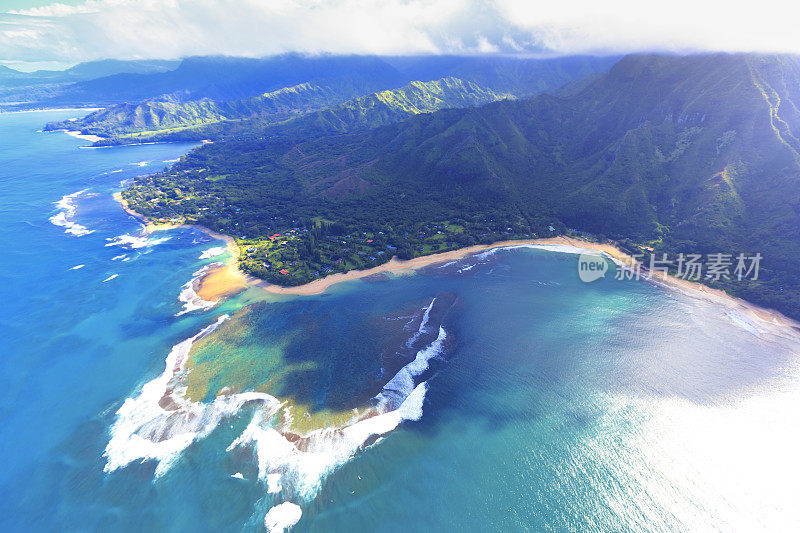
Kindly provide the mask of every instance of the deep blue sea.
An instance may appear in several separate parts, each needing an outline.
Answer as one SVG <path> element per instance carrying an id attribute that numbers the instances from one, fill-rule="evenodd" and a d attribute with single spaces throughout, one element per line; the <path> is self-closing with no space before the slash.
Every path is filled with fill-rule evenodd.
<path id="1" fill-rule="evenodd" d="M 111 198 L 126 180 L 161 169 L 193 147 L 184 143 L 94 149 L 67 134 L 39 132 L 47 121 L 78 116 L 78 111 L 0 114 L 0 299 L 3 303 L 0 330 L 0 531 L 259 531 L 295 522 L 292 531 L 798 531 L 797 481 L 800 477 L 800 339 L 795 332 L 756 322 L 742 312 L 641 281 L 616 281 L 610 276 L 587 285 L 578 279 L 576 254 L 520 247 L 481 254 L 448 264 L 336 285 L 322 296 L 274 297 L 254 288 L 215 307 L 194 306 L 186 284 L 206 265 L 225 259 L 220 242 L 190 228 L 143 235 L 142 226 Z"/>

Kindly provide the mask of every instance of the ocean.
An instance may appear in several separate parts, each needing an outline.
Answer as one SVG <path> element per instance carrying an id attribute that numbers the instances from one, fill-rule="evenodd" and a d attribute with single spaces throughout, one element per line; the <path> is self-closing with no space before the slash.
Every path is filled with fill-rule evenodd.
<path id="1" fill-rule="evenodd" d="M 189 282 L 213 263 L 228 259 L 222 243 L 191 227 L 143 235 L 142 226 L 111 198 L 130 178 L 157 171 L 193 147 L 189 144 L 162 144 L 94 149 L 67 134 L 38 132 L 47 121 L 79 116 L 78 110 L 0 114 L 0 246 L 0 288 L 4 309 L 0 323 L 0 453 L 0 528 L 4 531 L 262 531 L 294 523 L 293 531 L 787 531 L 800 528 L 796 486 L 800 467 L 795 448 L 800 436 L 800 338 L 795 331 L 766 326 L 718 304 L 642 281 L 605 278 L 586 284 L 577 279 L 577 256 L 568 250 L 524 247 L 491 251 L 410 273 L 387 274 L 336 285 L 320 296 L 275 296 L 253 288 L 216 306 L 197 300 Z"/>

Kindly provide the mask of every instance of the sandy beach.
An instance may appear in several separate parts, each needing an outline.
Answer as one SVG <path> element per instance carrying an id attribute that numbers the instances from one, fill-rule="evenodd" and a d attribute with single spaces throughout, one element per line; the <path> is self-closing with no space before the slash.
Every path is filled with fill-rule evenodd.
<path id="1" fill-rule="evenodd" d="M 224 240 L 231 257 L 226 263 L 219 267 L 210 270 L 198 280 L 195 291 L 202 300 L 212 302 L 235 294 L 245 289 L 250 285 L 254 285 L 256 280 L 242 272 L 238 267 L 239 248 L 235 241 L 232 237 L 215 232 L 202 226 L 187 224 L 155 224 L 148 222 L 144 230 L 149 233 L 184 227 L 189 227 L 197 229 L 216 239 Z"/>
<path id="2" fill-rule="evenodd" d="M 226 264 L 210 271 L 200 279 L 196 291 L 199 297 L 206 301 L 214 301 L 237 293 L 247 288 L 251 281 L 249 276 L 245 275 L 238 267 L 239 248 L 234 239 L 227 235 L 220 234 L 202 226 L 190 225 L 184 225 L 188 227 L 193 227 L 202 231 L 214 238 L 224 240 L 231 256 Z"/>
<path id="3" fill-rule="evenodd" d="M 465 258 L 470 255 L 493 249 L 521 246 L 547 246 L 558 245 L 580 250 L 594 250 L 603 253 L 618 264 L 632 265 L 636 262 L 634 258 L 610 244 L 602 244 L 563 236 L 558 237 L 524 240 L 503 241 L 487 245 L 478 245 L 448 252 L 420 257 L 405 261 L 395 258 L 384 264 L 370 269 L 330 275 L 301 286 L 291 287 L 283 287 L 257 280 L 250 282 L 269 292 L 277 294 L 304 295 L 314 295 L 322 293 L 329 287 L 338 283 L 366 277 L 385 272 L 396 272 L 416 270 L 427 266 Z M 643 268 L 643 281 L 656 283 L 681 292 L 689 296 L 714 302 L 739 313 L 746 318 L 770 327 L 788 327 L 800 331 L 800 323 L 774 310 L 761 307 L 698 282 L 681 279 L 662 272 L 655 272 L 650 280 L 645 277 L 645 271 Z"/>
<path id="4" fill-rule="evenodd" d="M 395 257 L 388 262 L 372 268 L 363 270 L 352 270 L 346 273 L 336 273 L 300 286 L 283 287 L 258 280 L 253 283 L 274 294 L 313 295 L 322 293 L 329 287 L 338 283 L 367 277 L 377 274 L 388 272 L 398 272 L 415 270 L 435 264 L 461 259 L 470 255 L 492 249 L 524 245 L 563 245 L 591 249 L 593 243 L 586 243 L 565 237 L 541 239 L 504 241 L 486 245 L 476 245 L 456 250 L 423 256 L 408 260 L 400 260 Z M 608 246 L 612 253 L 622 254 L 618 250 Z"/>
<path id="5" fill-rule="evenodd" d="M 618 264 L 633 265 L 635 259 L 612 245 L 593 242 L 562 236 L 550 238 L 502 241 L 486 245 L 477 245 L 451 251 L 419 257 L 409 260 L 400 260 L 395 257 L 387 263 L 368 269 L 333 274 L 299 286 L 285 287 L 272 284 L 245 274 L 238 269 L 239 248 L 234 239 L 201 226 L 175 223 L 156 224 L 131 209 L 118 192 L 113 196 L 122 206 L 124 210 L 144 223 L 146 232 L 161 231 L 183 226 L 196 228 L 215 238 L 224 240 L 231 253 L 231 258 L 227 264 L 212 270 L 198 281 L 197 293 L 203 300 L 212 301 L 232 295 L 252 285 L 274 294 L 306 296 L 320 294 L 333 285 L 388 272 L 408 272 L 432 265 L 461 259 L 471 255 L 493 249 L 521 246 L 564 246 L 579 250 L 593 250 L 601 252 Z M 796 331 L 800 330 L 800 323 L 774 310 L 761 307 L 698 282 L 685 280 L 660 272 L 655 272 L 651 279 L 643 280 L 662 285 L 690 296 L 714 302 L 740 314 L 746 318 L 768 327 L 791 328 Z"/>
<path id="6" fill-rule="evenodd" d="M 182 223 L 155 223 L 129 207 L 126 200 L 118 192 L 113 194 L 113 198 L 118 202 L 127 213 L 141 221 L 145 225 L 144 232 L 149 234 L 154 232 L 175 229 L 182 227 L 192 227 L 201 231 L 214 238 L 225 241 L 227 248 L 231 255 L 230 260 L 222 266 L 210 270 L 198 280 L 195 291 L 202 300 L 212 302 L 239 292 L 247 288 L 249 284 L 255 282 L 238 269 L 239 248 L 233 237 L 215 232 L 206 227 Z"/>
<path id="7" fill-rule="evenodd" d="M 78 131 L 70 130 L 61 130 L 69 135 L 74 137 L 92 142 L 92 143 L 100 141 L 106 138 L 95 135 L 87 134 L 82 134 Z"/>

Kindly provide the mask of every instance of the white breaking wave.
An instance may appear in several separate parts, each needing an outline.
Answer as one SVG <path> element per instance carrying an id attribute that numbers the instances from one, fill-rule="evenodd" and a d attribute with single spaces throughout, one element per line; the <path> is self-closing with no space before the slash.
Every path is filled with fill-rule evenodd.
<path id="1" fill-rule="evenodd" d="M 224 246 L 218 246 L 220 247 L 215 247 L 207 249 L 208 250 L 203 251 L 199 257 L 200 260 L 212 258 L 220 255 L 224 253 L 228 248 Z"/>
<path id="2" fill-rule="evenodd" d="M 282 532 L 296 524 L 300 519 L 302 515 L 302 509 L 297 505 L 290 502 L 284 502 L 270 509 L 265 516 L 264 523 L 267 531 L 271 533 L 276 532 Z"/>
<path id="3" fill-rule="evenodd" d="M 164 373 L 144 385 L 137 396 L 126 399 L 118 411 L 104 455 L 107 460 L 104 471 L 111 472 L 134 461 L 154 460 L 158 462 L 155 472 L 156 479 L 166 473 L 185 449 L 195 441 L 209 435 L 223 419 L 236 415 L 245 404 L 259 404 L 247 427 L 227 448 L 228 452 L 241 448 L 252 448 L 257 462 L 259 479 L 264 483 L 268 494 L 293 494 L 306 501 L 311 500 L 318 492 L 327 476 L 361 450 L 381 442 L 382 436 L 397 428 L 403 421 L 420 420 L 428 383 L 414 384 L 414 379 L 428 369 L 430 360 L 440 354 L 447 334 L 441 326 L 438 337 L 422 350 L 392 378 L 375 398 L 376 407 L 345 426 L 321 428 L 301 436 L 290 434 L 292 420 L 288 405 L 266 393 L 248 392 L 218 395 L 211 403 L 193 402 L 185 398 L 179 379 L 183 373 L 192 344 L 218 327 L 229 315 L 223 315 L 194 336 L 175 345 L 167 356 Z M 272 532 L 293 525 L 303 516 L 300 507 L 290 502 L 284 502 L 270 509 L 265 518 L 265 524 Z M 418 334 L 425 329 L 432 303 L 425 310 Z"/>
<path id="4" fill-rule="evenodd" d="M 112 238 L 107 238 L 108 243 L 104 245 L 107 247 L 116 246 L 129 247 L 127 248 L 136 249 L 158 245 L 171 239 L 171 237 L 152 238 L 147 235 L 134 236 L 129 234 L 125 234 Z"/>
<path id="5" fill-rule="evenodd" d="M 119 276 L 117 275 L 119 274 L 114 274 L 110 276 L 103 280 L 104 283 L 114 279 Z"/>
<path id="6" fill-rule="evenodd" d="M 282 476 L 276 473 L 277 474 L 269 474 L 266 476 L 267 490 L 268 493 L 276 493 L 280 492 L 281 488 L 280 480 Z"/>
<path id="7" fill-rule="evenodd" d="M 266 481 L 269 489 L 279 479 L 282 483 L 278 491 L 285 487 L 293 488 L 296 494 L 306 500 L 312 499 L 320 489 L 323 481 L 333 470 L 344 464 L 375 437 L 379 437 L 393 430 L 403 421 L 420 419 L 423 412 L 423 405 L 427 388 L 426 381 L 414 385 L 414 379 L 428 369 L 430 360 L 441 353 L 446 335 L 444 328 L 440 327 L 438 338 L 417 353 L 415 359 L 403 367 L 383 388 L 375 398 L 377 413 L 358 420 L 344 427 L 318 429 L 302 437 L 299 442 L 290 442 L 282 433 L 280 428 L 273 427 L 270 423 L 271 414 L 256 412 L 246 430 L 228 448 L 228 452 L 238 447 L 253 446 L 256 452 L 260 479 Z M 420 331 L 427 326 L 427 321 L 422 320 Z M 425 310 L 430 311 L 432 303 Z"/>
<path id="8" fill-rule="evenodd" d="M 522 243 L 520 244 L 513 244 L 489 249 L 482 252 L 476 253 L 460 259 L 443 264 L 438 268 L 444 268 L 455 264 L 468 263 L 456 271 L 459 274 L 470 271 L 479 264 L 481 264 L 490 257 L 498 253 L 505 251 L 524 248 L 533 249 L 537 249 L 559 253 L 576 254 L 588 253 L 597 251 L 570 245 L 556 244 L 540 244 Z M 612 260 L 614 259 L 604 252 L 600 254 Z"/>
<path id="9" fill-rule="evenodd" d="M 255 450 L 260 479 L 268 482 L 271 476 L 279 475 L 270 479 L 286 479 L 288 488 L 293 488 L 296 494 L 306 500 L 312 499 L 319 491 L 325 478 L 338 467 L 346 463 L 373 437 L 383 435 L 393 430 L 404 420 L 419 420 L 422 415 L 422 408 L 427 387 L 424 381 L 418 385 L 397 409 L 365 418 L 344 427 L 318 429 L 302 437 L 300 446 L 286 438 L 279 429 L 270 425 L 271 413 L 257 411 L 243 433 L 228 447 L 228 452 L 240 447 L 252 446 Z M 284 488 L 272 486 L 276 492 Z"/>
<path id="10" fill-rule="evenodd" d="M 410 348 L 417 340 L 423 333 L 427 332 L 427 325 L 429 318 L 429 314 L 436 300 L 435 296 L 424 310 L 420 325 L 415 333 L 410 337 L 406 343 L 406 346 Z"/>
<path id="11" fill-rule="evenodd" d="M 471 257 L 478 259 L 484 259 L 502 251 L 524 248 L 538 249 L 555 252 L 573 254 L 580 254 L 590 252 L 597 252 L 593 250 L 570 245 L 556 244 L 518 244 L 499 247 L 490 249 L 477 254 Z"/>
<path id="12" fill-rule="evenodd" d="M 209 271 L 222 265 L 223 264 L 217 262 L 206 265 L 199 270 L 193 273 L 193 278 L 183 285 L 180 293 L 178 299 L 183 305 L 183 309 L 174 315 L 179 316 L 197 310 L 203 310 L 211 308 L 219 302 L 219 300 L 209 301 L 204 300 L 196 293 L 196 286 L 200 279 Z"/>
<path id="13" fill-rule="evenodd" d="M 155 473 L 156 478 L 162 476 L 186 448 L 197 439 L 204 437 L 216 428 L 222 419 L 234 415 L 247 402 L 261 402 L 266 412 L 274 412 L 282 405 L 276 399 L 266 394 L 251 392 L 218 397 L 209 404 L 191 402 L 173 390 L 174 380 L 182 373 L 193 342 L 211 332 L 229 317 L 223 314 L 212 324 L 202 330 L 194 336 L 175 345 L 167 357 L 164 373 L 145 384 L 137 396 L 126 399 L 116 414 L 116 419 L 111 428 L 111 436 L 104 453 L 107 460 L 104 471 L 111 472 L 134 461 L 156 460 L 158 464 Z"/>
<path id="14" fill-rule="evenodd" d="M 116 261 L 127 258 L 127 254 L 122 254 L 111 258 L 112 261 Z"/>
<path id="15" fill-rule="evenodd" d="M 85 264 L 81 264 L 74 266 L 69 269 L 71 270 L 77 270 L 82 268 L 85 267 Z"/>
<path id="16" fill-rule="evenodd" d="M 382 411 L 395 408 L 410 396 L 415 387 L 415 379 L 429 368 L 429 361 L 441 353 L 447 333 L 440 325 L 438 337 L 429 345 L 418 352 L 415 359 L 399 370 L 376 397 L 378 404 L 378 409 Z"/>
<path id="17" fill-rule="evenodd" d="M 64 196 L 55 204 L 61 211 L 49 218 L 51 223 L 57 226 L 65 228 L 65 232 L 76 236 L 81 236 L 93 233 L 94 230 L 90 230 L 74 221 L 74 216 L 77 209 L 75 202 L 76 198 L 85 193 L 86 189 Z"/>

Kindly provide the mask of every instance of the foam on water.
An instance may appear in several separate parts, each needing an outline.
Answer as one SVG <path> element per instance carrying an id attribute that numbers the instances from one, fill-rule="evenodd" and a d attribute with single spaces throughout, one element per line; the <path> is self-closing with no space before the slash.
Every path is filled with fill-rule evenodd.
<path id="1" fill-rule="evenodd" d="M 295 525 L 300 519 L 302 515 L 302 509 L 297 505 L 290 502 L 284 502 L 270 509 L 266 515 L 264 520 L 264 524 L 268 532 L 281 532 Z"/>
<path id="2" fill-rule="evenodd" d="M 203 329 L 198 333 L 174 346 L 167 357 L 164 373 L 144 384 L 138 395 L 126 399 L 116 414 L 116 418 L 111 428 L 111 436 L 104 453 L 107 460 L 104 471 L 111 472 L 134 461 L 156 460 L 158 464 L 155 473 L 156 478 L 162 476 L 186 448 L 197 439 L 204 437 L 213 431 L 222 419 L 235 415 L 246 403 L 257 402 L 264 406 L 264 412 L 275 412 L 280 406 L 280 402 L 266 394 L 251 392 L 217 397 L 212 403 L 196 403 L 185 399 L 181 391 L 174 388 L 176 379 L 183 371 L 192 344 L 215 329 L 229 317 L 223 314 L 212 324 Z"/>
<path id="3" fill-rule="evenodd" d="M 85 264 L 78 264 L 80 265 L 76 265 L 70 268 L 70 270 L 77 270 L 82 268 L 85 267 Z"/>
<path id="4" fill-rule="evenodd" d="M 118 274 L 114 274 L 110 276 L 103 280 L 104 283 L 112 280 L 118 277 Z"/>
<path id="5" fill-rule="evenodd" d="M 428 369 L 430 360 L 441 353 L 446 335 L 444 328 L 440 327 L 438 337 L 417 353 L 415 358 L 398 371 L 375 398 L 376 409 L 367 416 L 355 419 L 352 423 L 338 428 L 325 428 L 316 430 L 302 437 L 299 442 L 292 442 L 284 436 L 282 427 L 274 427 L 266 414 L 257 412 L 244 432 L 230 446 L 228 450 L 250 446 L 255 449 L 260 479 L 265 480 L 269 489 L 271 480 L 281 479 L 282 488 L 291 488 L 296 495 L 306 500 L 312 499 L 320 489 L 325 478 L 334 470 L 348 461 L 359 451 L 379 437 L 392 431 L 404 420 L 420 420 L 428 384 L 424 382 L 415 385 L 415 378 Z M 417 333 L 423 332 L 427 326 L 427 321 L 433 302 L 424 309 L 423 317 Z M 283 423 L 289 426 L 290 419 Z"/>
<path id="6" fill-rule="evenodd" d="M 379 438 L 397 428 L 403 421 L 421 419 L 427 387 L 426 381 L 415 385 L 415 379 L 428 369 L 430 360 L 440 354 L 447 334 L 442 326 L 436 339 L 418 351 L 414 359 L 399 370 L 375 398 L 375 407 L 359 415 L 357 411 L 349 423 L 343 426 L 321 428 L 300 436 L 291 432 L 292 418 L 289 406 L 269 394 L 252 392 L 218 395 L 211 403 L 193 402 L 185 398 L 185 389 L 179 384 L 192 344 L 218 327 L 228 316 L 224 314 L 211 325 L 173 347 L 166 359 L 164 373 L 143 385 L 139 394 L 126 400 L 117 412 L 105 454 L 107 461 L 104 471 L 111 472 L 134 461 L 154 460 L 158 462 L 155 472 L 156 478 L 162 476 L 194 441 L 210 434 L 224 418 L 235 416 L 246 403 L 256 408 L 246 429 L 230 444 L 226 451 L 244 448 L 253 450 L 259 474 L 268 494 L 290 496 L 308 501 L 317 494 L 327 476 L 361 450 L 376 443 Z M 423 317 L 415 337 L 425 331 L 435 298 L 423 311 Z M 283 524 L 275 518 L 283 513 L 274 509 L 290 509 L 277 505 L 267 514 L 271 524 Z"/>
<path id="7" fill-rule="evenodd" d="M 86 192 L 86 188 L 74 193 L 63 196 L 55 205 L 60 211 L 49 219 L 51 223 L 57 226 L 65 228 L 65 232 L 78 237 L 92 233 L 95 230 L 90 230 L 84 226 L 75 222 L 74 218 L 77 208 L 75 200 Z"/>
<path id="8" fill-rule="evenodd" d="M 267 488 L 267 492 L 273 494 L 281 491 L 281 487 L 280 481 L 281 479 L 281 474 L 268 474 L 266 477 Z"/>
<path id="9" fill-rule="evenodd" d="M 196 293 L 196 287 L 200 279 L 209 271 L 222 265 L 221 263 L 215 262 L 204 266 L 199 270 L 193 273 L 193 278 L 183 285 L 180 293 L 178 299 L 183 305 L 183 309 L 174 316 L 179 316 L 197 310 L 205 310 L 210 308 L 217 304 L 219 300 L 209 301 L 204 300 Z"/>
<path id="10" fill-rule="evenodd" d="M 473 257 L 477 259 L 485 259 L 502 251 L 523 248 L 537 249 L 554 252 L 574 254 L 579 254 L 593 252 L 597 253 L 598 251 L 570 245 L 556 244 L 535 244 L 523 243 L 493 248 L 474 255 Z"/>
<path id="11" fill-rule="evenodd" d="M 309 501 L 317 494 L 327 476 L 340 466 L 346 463 L 374 437 L 384 435 L 393 430 L 404 420 L 419 420 L 422 415 L 422 407 L 427 389 L 426 383 L 422 382 L 414 388 L 396 410 L 377 413 L 340 428 L 325 428 L 316 430 L 304 436 L 297 443 L 287 439 L 282 430 L 271 425 L 271 413 L 257 411 L 243 433 L 228 447 L 228 451 L 243 447 L 254 447 L 259 473 L 259 478 L 267 483 L 268 491 L 291 490 L 299 497 Z M 281 486 L 277 488 L 272 480 L 282 480 Z"/>
<path id="12" fill-rule="evenodd" d="M 406 344 L 407 347 L 412 347 L 413 345 L 421 335 L 427 331 L 427 326 L 429 319 L 430 312 L 436 300 L 435 296 L 424 310 L 420 325 L 419 325 L 418 329 L 408 340 Z"/>
<path id="13" fill-rule="evenodd" d="M 429 345 L 418 352 L 415 359 L 399 370 L 395 375 L 383 388 L 376 398 L 380 410 L 390 409 L 405 401 L 415 387 L 415 379 L 429 368 L 429 361 L 442 352 L 443 344 L 447 336 L 446 331 L 440 325 L 438 337 Z"/>
<path id="14" fill-rule="evenodd" d="M 152 238 L 145 234 L 137 236 L 126 234 L 115 237 L 106 239 L 110 241 L 105 244 L 106 247 L 115 246 L 119 246 L 133 249 L 137 249 L 154 246 L 161 244 L 171 239 L 171 237 L 167 236 L 159 238 Z"/>
<path id="15" fill-rule="evenodd" d="M 224 253 L 228 248 L 224 246 L 219 246 L 217 247 L 213 247 L 203 251 L 199 257 L 200 260 L 212 258 L 220 255 Z"/>

